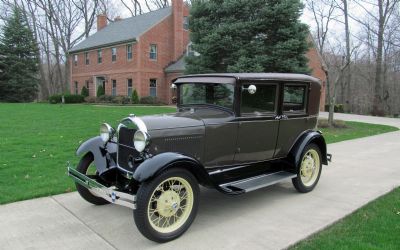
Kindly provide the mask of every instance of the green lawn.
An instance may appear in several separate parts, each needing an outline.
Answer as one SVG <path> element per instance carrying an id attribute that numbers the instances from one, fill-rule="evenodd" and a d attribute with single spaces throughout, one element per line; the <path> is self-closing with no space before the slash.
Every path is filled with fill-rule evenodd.
<path id="1" fill-rule="evenodd" d="M 349 216 L 336 223 L 330 227 L 290 248 L 293 250 L 331 249 L 352 250 L 377 249 L 391 250 L 400 249 L 400 189 L 398 188 L 390 193 L 370 203 Z"/>
<path id="2" fill-rule="evenodd" d="M 333 143 L 348 140 L 365 137 L 390 132 L 396 131 L 399 129 L 391 126 L 372 124 L 356 122 L 345 122 L 348 128 L 324 128 L 320 129 L 323 133 L 325 139 L 327 143 Z"/>
<path id="3" fill-rule="evenodd" d="M 0 204 L 21 200 L 61 193 L 75 190 L 74 183 L 66 176 L 66 163 L 69 159 L 75 165 L 79 160 L 75 155 L 75 150 L 82 142 L 91 137 L 98 135 L 100 123 L 107 122 L 114 126 L 123 118 L 132 113 L 138 115 L 174 112 L 175 108 L 161 107 L 115 107 L 105 106 L 77 105 L 21 104 L 0 104 Z M 397 129 L 388 126 L 357 123 L 350 122 L 349 128 L 341 130 L 333 129 L 323 129 L 328 143 L 392 131 Z"/>
<path id="4" fill-rule="evenodd" d="M 66 174 L 66 163 L 69 159 L 75 165 L 79 160 L 75 155 L 76 148 L 85 140 L 99 134 L 100 123 L 107 122 L 114 126 L 123 118 L 132 113 L 138 115 L 174 112 L 175 108 L 161 107 L 99 107 L 88 105 L 70 105 L 28 104 L 0 104 L 0 204 L 21 200 L 67 192 L 75 190 L 74 184 Z"/>

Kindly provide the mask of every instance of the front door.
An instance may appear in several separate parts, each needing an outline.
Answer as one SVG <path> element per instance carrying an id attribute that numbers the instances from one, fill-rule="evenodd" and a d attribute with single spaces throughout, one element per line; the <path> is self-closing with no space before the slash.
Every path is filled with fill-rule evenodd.
<path id="1" fill-rule="evenodd" d="M 234 159 L 236 164 L 268 160 L 273 158 L 275 150 L 279 128 L 279 120 L 276 120 L 278 109 L 279 85 L 274 83 L 253 83 L 249 82 L 244 84 L 241 96 L 240 115 L 238 119 L 238 134 L 236 148 L 236 153 Z M 251 94 L 246 90 L 250 85 L 255 85 L 257 89 L 255 94 Z"/>
<path id="2" fill-rule="evenodd" d="M 97 91 L 100 86 L 102 86 L 102 87 L 104 90 L 105 92 L 105 78 L 103 77 L 96 77 L 96 88 L 95 92 L 97 97 Z"/>

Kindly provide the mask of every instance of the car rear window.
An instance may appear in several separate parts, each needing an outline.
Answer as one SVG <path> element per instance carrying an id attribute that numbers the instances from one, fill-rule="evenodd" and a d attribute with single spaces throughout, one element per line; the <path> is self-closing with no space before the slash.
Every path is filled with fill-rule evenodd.
<path id="1" fill-rule="evenodd" d="M 306 112 L 307 89 L 307 85 L 285 85 L 284 88 L 284 92 L 283 111 L 286 112 Z"/>

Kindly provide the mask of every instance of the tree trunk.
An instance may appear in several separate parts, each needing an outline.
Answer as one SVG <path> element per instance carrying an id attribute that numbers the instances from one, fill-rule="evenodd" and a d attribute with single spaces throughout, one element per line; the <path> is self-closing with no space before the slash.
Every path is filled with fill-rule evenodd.
<path id="1" fill-rule="evenodd" d="M 375 84 L 374 88 L 375 94 L 374 92 L 373 109 L 373 115 L 382 116 L 384 115 L 384 112 L 382 108 L 382 71 L 383 49 L 384 29 L 385 17 L 384 19 L 383 8 L 383 0 L 378 0 L 379 16 L 379 20 L 378 18 L 379 24 L 378 30 L 377 45 L 376 62 L 375 79 L 374 84 Z"/>
<path id="2" fill-rule="evenodd" d="M 351 95 L 352 97 L 351 88 L 351 53 L 350 36 L 349 19 L 348 6 L 348 2 L 347 0 L 343 0 L 343 9 L 345 22 L 346 44 L 346 62 L 347 66 L 346 75 L 346 93 L 345 98 L 346 102 L 345 109 L 346 107 L 346 112 L 350 112 L 352 111 L 351 104 Z"/>

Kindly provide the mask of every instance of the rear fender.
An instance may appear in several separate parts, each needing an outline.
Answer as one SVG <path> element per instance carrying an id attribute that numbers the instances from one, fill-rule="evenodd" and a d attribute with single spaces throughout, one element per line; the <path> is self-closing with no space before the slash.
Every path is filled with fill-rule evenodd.
<path id="1" fill-rule="evenodd" d="M 114 143 L 107 143 L 106 146 L 99 135 L 90 139 L 84 142 L 80 145 L 76 151 L 76 156 L 81 156 L 89 152 L 93 155 L 94 159 L 94 163 L 96 167 L 98 172 L 100 175 L 109 170 L 116 167 L 116 163 L 115 162 L 110 155 L 117 152 L 117 145 Z"/>
<path id="2" fill-rule="evenodd" d="M 304 132 L 297 140 L 290 151 L 289 156 L 290 161 L 293 163 L 297 171 L 297 167 L 300 165 L 301 157 L 301 156 L 305 147 L 311 143 L 312 143 L 316 144 L 319 148 L 321 152 L 322 158 L 322 164 L 327 165 L 328 165 L 327 147 L 326 144 L 324 137 L 323 137 L 321 132 L 309 130 L 309 131 Z"/>
<path id="3" fill-rule="evenodd" d="M 189 171 L 196 177 L 200 184 L 207 186 L 211 184 L 210 178 L 207 172 L 202 165 L 202 164 L 193 158 L 181 154 L 168 152 L 166 153 L 162 153 L 148 159 L 147 159 L 142 163 L 138 167 L 133 174 L 133 179 L 140 183 L 149 180 L 153 178 L 163 171 L 168 169 L 177 167 L 185 169 Z"/>

